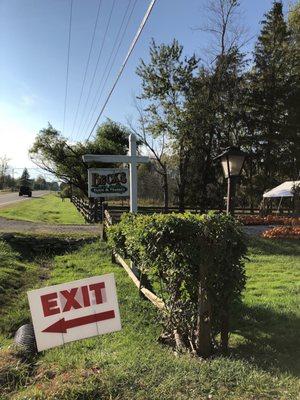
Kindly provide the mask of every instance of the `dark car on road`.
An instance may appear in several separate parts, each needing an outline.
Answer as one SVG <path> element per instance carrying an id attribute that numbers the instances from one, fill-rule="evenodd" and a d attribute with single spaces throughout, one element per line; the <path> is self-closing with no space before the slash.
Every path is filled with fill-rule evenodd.
<path id="1" fill-rule="evenodd" d="M 20 186 L 19 191 L 19 196 L 28 195 L 26 196 L 30 197 L 32 196 L 32 192 L 30 188 L 31 187 L 25 186 Z"/>

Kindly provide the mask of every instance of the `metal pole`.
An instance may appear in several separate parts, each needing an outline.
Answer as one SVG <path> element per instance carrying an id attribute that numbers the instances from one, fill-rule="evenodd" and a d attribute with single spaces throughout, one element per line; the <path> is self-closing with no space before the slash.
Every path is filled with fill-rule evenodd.
<path id="1" fill-rule="evenodd" d="M 234 178 L 233 178 L 229 176 L 227 180 L 227 207 L 226 211 L 227 215 L 229 214 L 234 215 L 234 199 L 235 185 Z"/>
<path id="2" fill-rule="evenodd" d="M 137 212 L 137 166 L 136 157 L 137 153 L 136 138 L 134 134 L 130 134 L 129 139 L 129 155 L 131 156 L 130 163 L 130 212 L 135 213 Z"/>
<path id="3" fill-rule="evenodd" d="M 226 213 L 227 215 L 230 214 L 230 198 L 231 192 L 230 194 L 231 186 L 230 177 L 228 177 L 227 182 L 227 198 Z"/>

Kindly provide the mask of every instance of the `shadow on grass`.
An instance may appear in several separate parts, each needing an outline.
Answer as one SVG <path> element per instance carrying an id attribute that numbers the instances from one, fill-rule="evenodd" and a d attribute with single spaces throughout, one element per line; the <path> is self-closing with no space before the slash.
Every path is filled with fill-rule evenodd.
<path id="1" fill-rule="evenodd" d="M 256 254 L 277 255 L 300 256 L 300 241 L 296 240 L 266 239 L 258 237 L 250 237 L 248 244 L 250 252 L 255 252 Z"/>
<path id="2" fill-rule="evenodd" d="M 299 376 L 300 370 L 300 318 L 293 313 L 279 313 L 262 306 L 257 306 L 249 307 L 241 305 L 240 315 L 242 315 L 242 319 L 234 324 L 234 333 L 239 335 L 244 339 L 232 351 L 233 355 L 239 358 L 244 359 L 268 371 L 278 370 L 282 372 L 287 372 L 295 376 Z"/>
<path id="3" fill-rule="evenodd" d="M 25 236 L 12 234 L 8 236 L 6 240 L 13 250 L 19 253 L 21 260 L 25 262 L 31 262 L 39 258 L 50 259 L 57 255 L 63 255 L 63 254 L 77 250 L 86 243 L 90 243 L 96 240 L 93 238 L 71 238 L 48 236 L 31 236 L 27 235 Z"/>

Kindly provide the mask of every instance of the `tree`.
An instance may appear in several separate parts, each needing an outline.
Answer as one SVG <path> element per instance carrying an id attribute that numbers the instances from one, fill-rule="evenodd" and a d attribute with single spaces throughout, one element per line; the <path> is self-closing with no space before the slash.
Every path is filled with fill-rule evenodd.
<path id="1" fill-rule="evenodd" d="M 178 179 L 177 186 L 178 192 L 179 210 L 184 211 L 184 205 L 187 182 L 187 174 L 191 150 L 191 144 L 189 140 L 189 132 L 185 117 L 185 105 L 187 94 L 191 87 L 191 81 L 193 80 L 194 72 L 198 66 L 198 59 L 194 56 L 182 58 L 183 47 L 175 40 L 169 45 L 162 44 L 158 46 L 153 39 L 150 45 L 150 60 L 147 64 L 142 59 L 137 69 L 137 73 L 142 81 L 142 91 L 140 97 L 148 103 L 144 110 L 147 134 L 155 138 L 160 138 L 165 135 L 169 152 L 171 152 L 177 160 Z M 162 170 L 165 168 L 161 165 Z"/>
<path id="2" fill-rule="evenodd" d="M 222 200 L 222 192 L 216 189 L 219 177 L 223 180 L 223 175 L 216 167 L 213 160 L 218 155 L 222 148 L 232 145 L 239 145 L 245 130 L 245 125 L 243 120 L 245 88 L 244 76 L 247 63 L 243 55 L 240 51 L 245 30 L 240 24 L 239 18 L 239 2 L 232 0 L 210 0 L 208 3 L 206 19 L 208 23 L 201 29 L 213 35 L 209 45 L 213 50 L 212 58 L 208 61 L 208 66 L 202 65 L 197 75 L 192 82 L 192 90 L 190 90 L 186 107 L 187 111 L 186 115 L 192 146 L 191 162 L 189 167 L 190 181 L 188 193 L 188 200 L 194 205 L 199 205 L 201 211 L 205 211 L 208 206 L 220 207 L 220 202 L 213 193 L 219 193 Z M 212 197 L 208 200 L 208 194 Z"/>
<path id="3" fill-rule="evenodd" d="M 299 101 L 299 76 L 296 69 L 298 55 L 292 42 L 292 35 L 284 19 L 281 2 L 274 1 L 272 8 L 266 15 L 262 23 L 262 28 L 255 47 L 254 56 L 254 66 L 251 76 L 251 112 L 254 123 L 253 140 L 255 144 L 254 152 L 257 164 L 261 171 L 257 171 L 263 178 L 260 189 L 261 193 L 284 179 L 296 179 L 299 166 L 299 158 L 297 162 L 297 154 L 299 147 L 297 136 L 299 132 L 299 122 L 297 97 Z"/>
<path id="4" fill-rule="evenodd" d="M 85 154 L 126 154 L 128 149 L 128 138 L 129 132 L 122 126 L 110 120 L 99 126 L 94 139 L 83 143 L 69 144 L 66 139 L 55 129 L 49 124 L 47 128 L 41 130 L 37 136 L 33 145 L 30 151 L 31 158 L 36 165 L 56 176 L 61 180 L 79 189 L 83 195 L 88 196 L 87 175 L 88 165 L 83 162 L 82 157 Z M 109 163 L 103 166 L 110 167 Z"/>
<path id="5" fill-rule="evenodd" d="M 0 157 L 0 189 L 3 189 L 5 181 L 5 177 L 7 173 L 9 166 L 8 167 L 9 160 L 5 154 L 4 156 Z"/>
<path id="6" fill-rule="evenodd" d="M 186 118 L 192 145 L 191 160 L 189 168 L 190 182 L 188 195 L 190 203 L 199 205 L 204 212 L 209 204 L 208 197 L 208 185 L 216 185 L 218 176 L 222 176 L 216 168 L 214 160 L 222 148 L 235 144 L 240 144 L 244 129 L 243 119 L 242 121 L 244 84 L 243 71 L 245 64 L 243 57 L 236 48 L 232 48 L 229 53 L 219 55 L 212 70 L 209 70 L 203 66 L 200 70 L 199 74 L 194 80 L 192 89 L 188 98 Z"/>
<path id="7" fill-rule="evenodd" d="M 37 190 L 45 190 L 47 187 L 47 183 L 44 177 L 40 175 L 35 179 L 34 184 L 34 189 Z"/>
<path id="8" fill-rule="evenodd" d="M 295 43 L 297 47 L 297 51 L 299 51 L 300 49 L 300 0 L 299 0 L 290 8 L 289 12 L 288 21 L 288 26 L 291 32 L 293 42 Z M 300 67 L 298 64 L 298 68 Z"/>
<path id="9" fill-rule="evenodd" d="M 59 191 L 59 186 L 58 182 L 54 181 L 52 182 L 48 182 L 49 190 L 54 191 Z"/>
<path id="10" fill-rule="evenodd" d="M 159 134 L 151 134 L 151 130 L 148 126 L 149 122 L 141 104 L 136 102 L 136 109 L 138 113 L 138 118 L 136 126 L 131 122 L 133 121 L 128 121 L 129 126 L 132 131 L 138 138 L 141 142 L 149 151 L 153 158 L 151 166 L 155 169 L 156 173 L 160 176 L 162 191 L 163 191 L 164 209 L 167 213 L 169 206 L 169 178 L 167 149 L 166 138 L 166 133 L 167 132 L 163 131 Z M 153 173 L 151 177 L 154 177 Z"/>
<path id="11" fill-rule="evenodd" d="M 161 190 L 160 178 L 162 177 L 158 173 L 156 168 L 155 168 L 153 163 L 148 163 L 146 164 L 141 164 L 138 168 L 138 195 L 140 199 L 147 200 L 153 203 L 161 203 L 163 200 L 163 193 Z"/>
<path id="12" fill-rule="evenodd" d="M 240 2 L 236 0 L 208 0 L 204 8 L 205 20 L 205 24 L 198 29 L 207 33 L 211 34 L 212 38 L 210 42 L 208 51 L 207 51 L 211 58 L 208 62 L 208 64 L 212 64 L 214 60 L 221 56 L 232 52 L 233 49 L 239 49 L 243 46 L 245 37 L 247 30 L 242 23 L 242 18 L 240 7 Z"/>
<path id="13" fill-rule="evenodd" d="M 27 169 L 28 168 L 24 168 L 24 169 L 20 178 L 20 186 L 25 186 L 27 187 L 31 185 L 31 182 L 29 173 Z"/>

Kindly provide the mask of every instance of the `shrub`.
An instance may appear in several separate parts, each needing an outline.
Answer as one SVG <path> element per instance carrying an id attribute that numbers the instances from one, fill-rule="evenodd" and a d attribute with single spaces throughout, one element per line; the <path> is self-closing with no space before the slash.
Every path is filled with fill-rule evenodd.
<path id="1" fill-rule="evenodd" d="M 246 250 L 245 240 L 239 225 L 232 217 L 221 214 L 212 214 L 200 215 L 185 214 L 170 214 L 166 215 L 156 214 L 148 216 L 125 214 L 118 225 L 113 226 L 109 230 L 108 237 L 110 246 L 124 257 L 133 260 L 139 268 L 141 275 L 145 274 L 164 302 L 163 320 L 166 329 L 174 339 L 178 348 L 187 348 L 193 352 L 204 357 L 210 355 L 216 345 L 220 345 L 225 352 L 228 346 L 229 318 L 233 305 L 240 297 L 245 284 L 245 276 L 243 260 Z M 220 332 L 220 341 L 215 340 Z"/>

